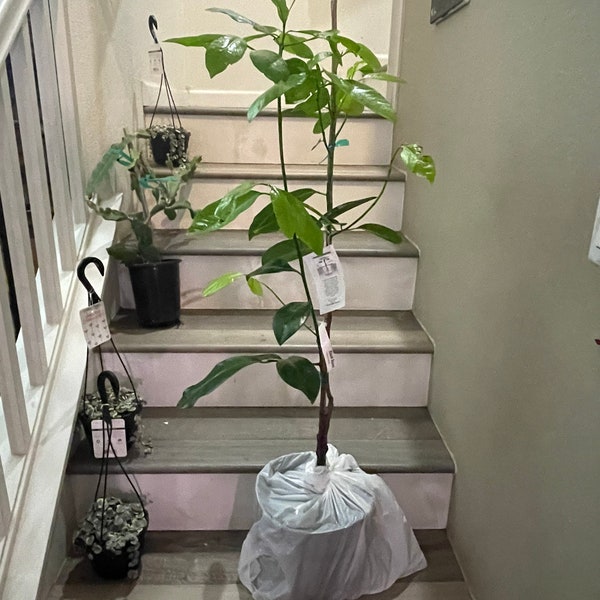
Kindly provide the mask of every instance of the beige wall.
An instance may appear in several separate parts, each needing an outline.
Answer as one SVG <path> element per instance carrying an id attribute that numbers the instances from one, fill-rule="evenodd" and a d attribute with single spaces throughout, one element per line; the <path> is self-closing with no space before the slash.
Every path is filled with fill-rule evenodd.
<path id="1" fill-rule="evenodd" d="M 593 342 L 600 334 L 600 268 L 586 260 L 600 186 L 600 3 L 596 0 L 476 0 L 439 27 L 429 26 L 429 1 L 407 0 L 402 62 L 401 121 L 395 141 L 420 140 L 437 159 L 439 174 L 434 186 L 411 180 L 407 187 L 405 231 L 422 249 L 415 311 L 436 342 L 430 404 L 432 412 L 458 464 L 450 525 L 451 537 L 477 600 L 589 600 L 600 598 L 600 349 Z"/>
<path id="2" fill-rule="evenodd" d="M 108 145 L 118 139 L 123 127 L 136 128 L 142 126 L 142 80 L 151 81 L 147 51 L 155 48 L 147 26 L 148 15 L 155 14 L 159 24 L 158 39 L 204 33 L 226 32 L 250 35 L 252 30 L 221 14 L 206 12 L 207 7 L 221 6 L 234 10 L 265 24 L 278 24 L 275 8 L 270 0 L 260 0 L 254 3 L 243 0 L 190 0 L 147 0 L 143 2 L 126 0 L 66 0 L 78 104 L 83 142 L 82 152 L 86 176 Z M 246 61 L 232 67 L 219 77 L 210 80 L 204 69 L 204 50 L 163 43 L 163 48 L 168 76 L 179 105 L 198 103 L 222 106 L 248 106 L 257 94 L 265 90 L 265 79 Z M 368 5 L 362 0 L 345 0 L 339 4 L 339 24 L 345 34 L 367 44 L 385 60 L 389 43 L 392 0 L 370 0 Z M 294 9 L 291 27 L 325 29 L 329 27 L 329 3 L 321 0 L 301 0 Z M 144 96 L 149 104 L 156 98 L 155 91 L 152 87 Z M 232 99 L 235 93 L 242 93 L 240 101 Z M 165 103 L 164 93 L 160 99 Z"/>

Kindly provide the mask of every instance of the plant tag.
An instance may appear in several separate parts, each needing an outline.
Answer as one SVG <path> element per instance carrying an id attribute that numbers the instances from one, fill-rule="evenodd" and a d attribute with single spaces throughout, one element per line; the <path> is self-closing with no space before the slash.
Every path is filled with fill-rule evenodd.
<path id="1" fill-rule="evenodd" d="M 318 256 L 314 253 L 308 255 L 304 257 L 304 263 L 311 275 L 315 283 L 319 304 L 319 310 L 321 315 L 325 314 L 344 307 L 345 305 L 345 283 L 340 260 L 333 246 L 331 245 L 325 247 L 322 255 Z"/>
<path id="2" fill-rule="evenodd" d="M 335 364 L 335 357 L 332 346 L 330 338 L 327 332 L 326 324 L 325 322 L 321 322 L 318 329 L 319 338 L 328 371 L 334 370 Z"/>
<path id="3" fill-rule="evenodd" d="M 111 336 L 103 302 L 99 302 L 81 310 L 80 315 L 84 335 L 89 349 L 92 349 L 111 339 Z"/>
<path id="4" fill-rule="evenodd" d="M 148 50 L 149 71 L 151 76 L 159 78 L 161 74 L 162 70 L 161 50 L 159 49 Z"/>
<path id="5" fill-rule="evenodd" d="M 600 199 L 599 201 L 593 231 L 588 257 L 590 261 L 594 262 L 595 264 L 600 265 Z"/>
<path id="6" fill-rule="evenodd" d="M 100 419 L 93 420 L 91 423 L 93 448 L 95 458 L 102 458 L 103 454 L 103 447 L 105 450 L 105 456 L 109 458 L 120 457 L 127 457 L 127 449 L 125 423 L 124 419 L 116 418 L 112 420 L 112 428 L 110 440 L 110 445 L 108 438 L 106 424 Z"/>

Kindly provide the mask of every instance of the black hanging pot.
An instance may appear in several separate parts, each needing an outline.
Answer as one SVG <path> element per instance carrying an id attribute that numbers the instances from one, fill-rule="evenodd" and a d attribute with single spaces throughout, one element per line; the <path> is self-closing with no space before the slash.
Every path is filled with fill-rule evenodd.
<path id="1" fill-rule="evenodd" d="M 141 327 L 165 327 L 179 323 L 180 311 L 180 286 L 179 267 L 180 259 L 165 259 L 156 263 L 144 263 L 129 265 L 129 271 L 134 297 L 138 321 Z"/>
<path id="2" fill-rule="evenodd" d="M 190 132 L 181 127 L 169 126 L 156 126 L 149 129 L 151 137 L 150 143 L 152 154 L 156 163 L 165 166 L 169 159 L 173 167 L 179 167 L 181 163 L 187 159 L 187 152 L 190 135 Z"/>

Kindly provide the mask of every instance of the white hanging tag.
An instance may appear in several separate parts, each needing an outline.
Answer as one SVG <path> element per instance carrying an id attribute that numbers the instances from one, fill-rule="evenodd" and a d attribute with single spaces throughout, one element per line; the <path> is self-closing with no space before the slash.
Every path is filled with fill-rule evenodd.
<path id="1" fill-rule="evenodd" d="M 319 338 L 322 350 L 325 360 L 328 372 L 329 371 L 333 370 L 335 366 L 335 357 L 332 346 L 331 341 L 327 332 L 326 324 L 325 322 L 321 322 L 318 329 Z"/>
<path id="2" fill-rule="evenodd" d="M 112 420 L 112 429 L 109 443 L 106 425 L 101 419 L 92 420 L 91 424 L 94 455 L 95 458 L 103 458 L 103 448 L 106 457 L 110 458 L 127 456 L 127 449 L 125 423 L 124 419 L 116 418 Z"/>
<path id="3" fill-rule="evenodd" d="M 148 51 L 148 55 L 149 73 L 152 78 L 159 81 L 162 73 L 162 61 L 161 50 L 158 46 Z"/>
<path id="4" fill-rule="evenodd" d="M 329 245 L 324 248 L 323 255 L 317 256 L 314 252 L 304 257 L 304 264 L 311 274 L 316 286 L 319 305 L 319 310 L 321 315 L 343 308 L 345 305 L 345 283 L 341 263 L 333 245 Z"/>
<path id="5" fill-rule="evenodd" d="M 111 336 L 103 302 L 99 302 L 81 310 L 80 315 L 84 335 L 89 349 L 92 349 L 111 339 Z"/>

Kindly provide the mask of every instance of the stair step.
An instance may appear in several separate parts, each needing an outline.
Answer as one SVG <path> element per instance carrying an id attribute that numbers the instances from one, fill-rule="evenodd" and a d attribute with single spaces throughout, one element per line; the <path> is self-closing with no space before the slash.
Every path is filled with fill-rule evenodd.
<path id="1" fill-rule="evenodd" d="M 217 362 L 236 354 L 260 354 L 264 353 L 299 354 L 314 358 L 314 339 L 308 331 L 302 329 L 283 346 L 276 344 L 271 327 L 273 311 L 215 310 L 211 311 L 187 311 L 181 314 L 182 325 L 176 328 L 140 331 L 132 312 L 121 312 L 111 324 L 115 345 L 125 357 L 142 396 L 151 406 L 175 406 L 185 388 L 201 379 Z M 339 406 L 362 406 L 376 404 L 382 406 L 424 406 L 427 402 L 429 374 L 433 345 L 410 311 L 375 312 L 367 311 L 339 311 L 335 314 L 332 340 L 336 357 L 336 367 L 331 374 L 333 392 Z M 306 406 L 307 400 L 302 393 L 287 386 L 281 381 L 273 365 L 257 365 L 245 369 L 200 402 L 204 406 Z M 108 350 L 104 353 L 106 367 L 122 373 L 118 358 Z"/>
<path id="2" fill-rule="evenodd" d="M 232 529 L 247 529 L 259 515 L 253 490 L 257 472 L 270 460 L 284 454 L 314 450 L 318 411 L 317 407 L 276 409 L 159 409 L 146 407 L 143 413 L 144 433 L 152 439 L 153 451 L 149 456 L 136 447 L 123 462 L 129 473 L 134 476 L 147 500 L 151 529 L 163 530 Z M 330 440 L 341 452 L 351 453 L 366 471 L 380 473 L 396 495 L 411 525 L 420 528 L 445 528 L 454 468 L 453 462 L 425 408 L 376 409 L 360 410 L 339 407 L 331 423 Z M 92 498 L 98 471 L 98 461 L 92 457 L 86 441 L 82 440 L 75 450 L 67 469 L 74 496 L 77 518 L 82 518 Z M 125 491 L 131 488 L 119 471 L 117 465 L 110 463 L 110 489 Z"/>
<path id="3" fill-rule="evenodd" d="M 51 593 L 47 600 L 91 600 L 105 598 L 127 598 L 139 600 L 196 600 L 200 598 L 226 600 L 250 600 L 252 595 L 238 582 L 237 567 L 241 545 L 246 535 L 246 531 L 221 531 L 159 532 L 151 531 L 147 534 L 140 578 L 133 584 L 129 582 L 108 582 L 97 577 L 86 560 L 71 557 L 67 560 Z M 427 560 L 428 565 L 426 569 L 399 581 L 389 590 L 380 594 L 369 596 L 369 600 L 469 600 L 462 574 L 444 530 L 416 530 L 415 534 Z"/>
<path id="4" fill-rule="evenodd" d="M 200 292 L 213 279 L 227 272 L 240 272 L 249 273 L 260 266 L 260 255 L 269 247 L 284 238 L 277 234 L 261 235 L 249 242 L 246 232 L 234 230 L 217 231 L 206 234 L 190 234 L 178 230 L 157 232 L 156 240 L 165 255 L 181 258 L 180 272 L 182 309 L 205 309 L 220 308 L 229 309 L 248 308 L 253 309 L 278 308 L 280 304 L 276 298 L 267 291 L 261 298 L 252 293 L 243 279 L 214 295 L 204 298 Z M 335 240 L 336 250 L 341 258 L 347 293 L 347 309 L 382 310 L 407 310 L 412 308 L 418 260 L 418 250 L 406 240 L 397 246 L 365 232 L 351 232 L 338 236 Z M 295 273 L 280 273 L 260 277 L 276 290 L 287 303 L 304 297 L 301 280 Z M 119 270 L 120 305 L 126 309 L 132 309 L 134 305 L 129 276 L 125 267 Z"/>
<path id="5" fill-rule="evenodd" d="M 267 109 L 252 122 L 248 122 L 246 109 L 183 107 L 178 111 L 183 127 L 192 133 L 189 144 L 188 152 L 193 155 L 202 155 L 204 160 L 213 163 L 279 163 L 276 110 Z M 336 163 L 342 165 L 377 165 L 388 164 L 391 159 L 393 124 L 373 114 L 365 114 L 358 117 L 349 117 L 344 128 L 344 137 L 350 141 L 350 146 L 337 148 Z M 321 144 L 313 148 L 321 138 L 312 132 L 315 120 L 299 116 L 289 116 L 285 118 L 284 133 L 286 161 L 292 164 L 320 164 L 326 156 Z M 146 126 L 149 125 L 153 107 L 144 106 Z M 154 124 L 171 122 L 168 115 L 157 115 Z"/>
<path id="6" fill-rule="evenodd" d="M 220 198 L 243 181 L 252 181 L 281 186 L 282 182 L 281 172 L 279 164 L 240 164 L 210 163 L 203 161 L 198 166 L 190 186 L 188 199 L 195 211 Z M 388 166 L 340 165 L 335 169 L 334 188 L 334 200 L 336 204 L 379 195 L 388 176 Z M 393 171 L 380 201 L 369 215 L 369 222 L 380 222 L 398 230 L 402 228 L 402 216 L 405 173 L 398 171 Z M 326 165 L 307 165 L 289 164 L 286 168 L 290 190 L 309 187 L 325 193 Z M 232 229 L 247 229 L 255 215 L 266 205 L 268 199 L 260 197 L 253 206 L 226 228 Z M 189 213 L 180 212 L 177 218 L 171 221 L 165 217 L 155 219 L 155 226 L 167 229 L 177 228 L 187 229 L 192 221 Z M 313 196 L 310 201 L 311 205 L 320 210 L 326 212 L 324 196 Z M 348 212 L 344 216 L 345 222 L 351 222 L 362 215 L 363 207 Z M 157 167 L 155 172 L 162 177 L 170 173 L 168 169 Z"/>

